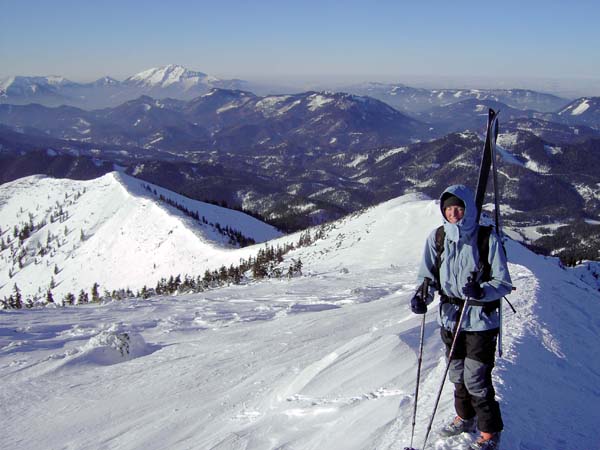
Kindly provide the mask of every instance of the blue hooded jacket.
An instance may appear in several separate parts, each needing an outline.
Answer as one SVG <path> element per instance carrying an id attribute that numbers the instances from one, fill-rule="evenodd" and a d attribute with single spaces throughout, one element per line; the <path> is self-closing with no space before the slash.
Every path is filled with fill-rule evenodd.
<path id="1" fill-rule="evenodd" d="M 477 212 L 472 191 L 464 185 L 453 185 L 445 190 L 440 199 L 451 194 L 461 199 L 465 205 L 464 217 L 454 225 L 448 222 L 442 213 L 445 238 L 439 273 L 439 283 L 442 293 L 449 297 L 465 298 L 461 290 L 467 283 L 473 272 L 477 272 L 476 280 L 480 282 L 484 295 L 478 302 L 495 301 L 510 293 L 512 286 L 505 253 L 494 230 L 490 235 L 488 261 L 491 267 L 491 280 L 483 282 L 480 280 L 482 273 L 477 244 L 477 233 L 479 225 L 476 221 Z M 487 315 L 482 306 L 470 306 L 465 316 L 460 330 L 469 331 L 483 331 L 498 328 L 500 324 L 499 310 L 497 308 Z M 436 230 L 433 230 L 427 239 L 418 276 L 421 282 L 425 277 L 435 280 L 436 250 Z M 460 313 L 460 305 L 448 303 L 440 303 L 438 322 L 446 329 L 453 331 Z"/>

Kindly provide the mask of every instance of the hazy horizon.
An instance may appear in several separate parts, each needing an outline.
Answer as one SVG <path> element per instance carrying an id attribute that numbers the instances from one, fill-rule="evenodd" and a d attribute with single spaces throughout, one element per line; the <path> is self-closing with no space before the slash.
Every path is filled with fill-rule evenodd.
<path id="1" fill-rule="evenodd" d="M 218 77 L 306 84 L 376 81 L 402 83 L 419 87 L 526 88 L 572 95 L 600 95 L 600 60 L 595 57 L 600 35 L 595 19 L 600 15 L 600 4 L 587 0 L 570 3 L 534 0 L 526 2 L 507 0 L 500 4 L 467 0 L 457 4 L 438 1 L 414 2 L 346 0 L 342 3 L 329 0 L 307 0 L 301 3 L 266 0 L 250 3 L 239 0 L 224 0 L 220 2 L 175 0 L 167 3 L 155 0 L 121 2 L 113 0 L 97 3 L 85 2 L 29 0 L 5 3 L 0 21 L 0 77 L 58 75 L 79 82 L 93 81 L 106 75 L 120 80 L 147 69 L 174 63 Z"/>
<path id="2" fill-rule="evenodd" d="M 282 74 L 278 76 L 263 74 L 240 75 L 236 74 L 217 74 L 201 68 L 183 66 L 190 70 L 204 73 L 223 79 L 238 79 L 252 83 L 264 83 L 281 89 L 306 90 L 338 89 L 355 84 L 367 83 L 402 84 L 415 88 L 434 89 L 525 89 L 549 93 L 564 97 L 600 96 L 600 78 L 550 78 L 534 77 L 528 78 L 463 75 L 449 75 L 407 74 L 391 75 L 387 74 L 377 75 L 339 75 L 331 74 L 321 75 L 317 74 L 297 75 Z M 121 81 L 142 71 L 163 66 L 155 65 L 124 76 L 116 76 L 110 73 L 99 74 L 89 78 L 78 78 L 62 73 L 13 74 L 0 77 L 0 81 L 17 76 L 33 77 L 60 76 L 77 83 L 86 83 L 95 81 L 106 76 Z"/>

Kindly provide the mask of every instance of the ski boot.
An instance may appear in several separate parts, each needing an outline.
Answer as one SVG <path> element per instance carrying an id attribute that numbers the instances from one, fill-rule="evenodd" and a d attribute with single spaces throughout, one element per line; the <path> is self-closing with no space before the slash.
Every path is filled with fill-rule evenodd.
<path id="1" fill-rule="evenodd" d="M 445 426 L 439 431 L 439 435 L 443 437 L 448 437 L 458 435 L 464 432 L 470 433 L 475 431 L 476 427 L 475 418 L 467 419 L 463 419 L 457 415 L 452 422 Z"/>
<path id="2" fill-rule="evenodd" d="M 470 445 L 470 449 L 475 450 L 499 450 L 500 446 L 500 433 L 493 433 L 489 439 L 485 439 L 483 435 L 478 438 L 477 441 Z"/>

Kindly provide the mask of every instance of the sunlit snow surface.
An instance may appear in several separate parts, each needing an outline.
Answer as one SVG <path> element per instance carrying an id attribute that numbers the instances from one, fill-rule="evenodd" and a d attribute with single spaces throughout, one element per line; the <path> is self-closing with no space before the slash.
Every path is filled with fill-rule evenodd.
<path id="1" fill-rule="evenodd" d="M 590 105 L 589 104 L 589 99 L 584 99 L 577 107 L 572 110 L 571 115 L 578 115 L 582 114 L 589 109 Z"/>
<path id="2" fill-rule="evenodd" d="M 404 196 L 337 223 L 324 240 L 288 254 L 287 258 L 303 258 L 304 276 L 290 280 L 275 280 L 178 297 L 116 302 L 100 305 L 0 312 L 0 406 L 4 425 L 0 438 L 0 449 L 29 449 L 401 449 L 409 445 L 420 321 L 406 306 L 414 290 L 417 267 L 425 237 L 439 222 L 439 206 L 433 201 Z M 505 308 L 504 358 L 498 361 L 494 376 L 504 415 L 503 450 L 596 449 L 600 377 L 600 296 L 575 276 L 559 268 L 555 261 L 535 256 L 517 244 L 509 243 L 510 269 L 517 291 L 509 297 L 518 310 L 517 316 Z M 445 363 L 432 305 L 427 318 L 423 376 L 414 446 L 420 448 Z M 463 449 L 476 436 L 464 435 L 444 441 L 432 436 L 430 449 Z M 454 415 L 451 387 L 447 385 L 434 423 L 435 428 Z M 123 351 L 124 341 L 130 344 L 130 354 Z"/>
<path id="3" fill-rule="evenodd" d="M 227 243 L 229 238 L 218 232 L 215 225 L 230 226 L 259 243 L 282 235 L 275 228 L 242 213 L 186 198 L 167 190 L 121 173 L 113 172 L 94 180 L 82 181 L 33 176 L 20 179 L 0 186 L 0 225 L 5 243 L 11 239 L 15 225 L 21 227 L 32 219 L 34 224 L 48 222 L 26 241 L 27 254 L 20 268 L 14 256 L 21 247 L 16 240 L 12 240 L 14 251 L 7 246 L 0 254 L 0 297 L 8 297 L 16 283 L 25 298 L 36 294 L 44 296 L 53 278 L 56 285 L 52 292 L 58 301 L 68 292 L 78 293 L 81 289 L 89 290 L 95 282 L 99 283 L 100 291 L 127 288 L 138 290 L 145 286 L 154 287 L 160 278 L 187 274 L 195 276 L 204 274 L 205 269 L 217 269 L 222 265 L 239 264 L 239 259 L 256 253 L 256 249 L 245 248 L 237 249 Z M 158 199 L 162 196 L 206 218 L 207 223 L 200 222 Z M 38 245 L 45 245 L 50 234 L 52 251 L 41 256 L 38 251 Z M 60 208 L 67 214 L 68 219 L 51 221 L 51 215 Z"/>

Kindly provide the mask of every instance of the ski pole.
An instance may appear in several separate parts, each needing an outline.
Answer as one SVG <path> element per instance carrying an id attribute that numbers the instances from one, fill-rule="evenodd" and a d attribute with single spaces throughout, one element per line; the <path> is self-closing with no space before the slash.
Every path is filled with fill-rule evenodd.
<path id="1" fill-rule="evenodd" d="M 456 328 L 455 334 L 453 338 L 452 344 L 448 355 L 448 359 L 440 387 L 438 391 L 432 414 L 427 428 L 422 450 L 425 450 L 427 441 L 429 436 L 437 409 L 441 396 L 447 375 L 448 374 L 451 362 L 455 349 L 460 331 L 461 326 L 465 315 L 466 310 L 468 309 L 469 305 L 470 298 L 467 298 L 464 303 L 462 308 Z M 475 279 L 476 273 L 475 271 L 472 275 L 472 279 Z"/>
<path id="2" fill-rule="evenodd" d="M 420 379 L 424 342 L 424 334 L 426 318 L 426 311 L 422 318 L 420 332 L 420 338 L 416 381 L 413 416 L 410 446 L 409 449 L 412 449 L 415 429 L 416 424 L 416 420 L 418 400 Z M 428 297 L 430 279 L 426 277 L 423 282 L 422 287 L 422 299 L 424 300 Z"/>

